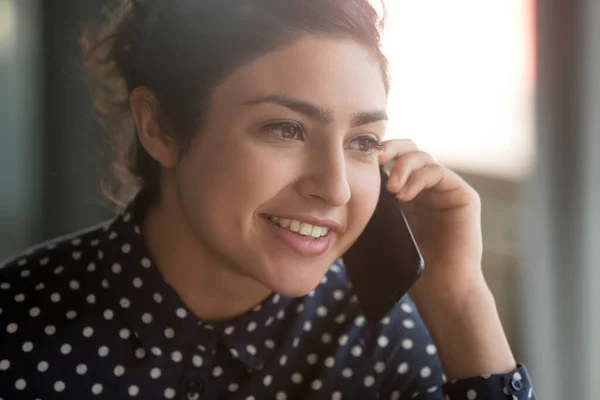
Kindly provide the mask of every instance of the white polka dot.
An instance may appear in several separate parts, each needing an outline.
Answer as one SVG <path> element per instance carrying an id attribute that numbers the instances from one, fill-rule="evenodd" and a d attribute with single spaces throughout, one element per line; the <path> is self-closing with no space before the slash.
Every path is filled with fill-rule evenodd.
<path id="1" fill-rule="evenodd" d="M 187 315 L 187 311 L 183 308 L 177 308 L 176 313 L 177 316 L 182 319 L 186 318 Z"/>
<path id="2" fill-rule="evenodd" d="M 0 289 L 5 290 L 11 289 L 9 288 L 11 287 L 10 283 L 6 282 L 4 282 L 0 284 Z"/>
<path id="3" fill-rule="evenodd" d="M 285 316 L 285 311 L 281 310 L 277 313 L 276 317 L 278 320 L 282 320 Z"/>
<path id="4" fill-rule="evenodd" d="M 413 309 L 411 305 L 407 303 L 403 302 L 401 305 L 402 310 L 407 313 L 412 313 Z"/>
<path id="5" fill-rule="evenodd" d="M 308 364 L 313 365 L 318 361 L 318 356 L 316 354 L 312 353 L 307 356 L 307 360 Z"/>
<path id="6" fill-rule="evenodd" d="M 82 253 L 79 251 L 74 251 L 72 254 L 73 259 L 75 260 L 79 260 L 81 257 Z"/>
<path id="7" fill-rule="evenodd" d="M 374 368 L 377 373 L 383 373 L 385 370 L 385 363 L 380 361 L 376 363 Z"/>
<path id="8" fill-rule="evenodd" d="M 112 310 L 110 309 L 106 309 L 103 314 L 103 315 L 106 320 L 111 320 L 113 318 L 114 314 Z"/>
<path id="9" fill-rule="evenodd" d="M 87 269 L 88 272 L 94 272 L 96 270 L 96 266 L 94 262 L 92 262 L 88 264 Z"/>
<path id="10" fill-rule="evenodd" d="M 333 292 L 333 295 L 334 299 L 338 300 L 338 301 L 343 299 L 344 297 L 344 292 L 340 290 L 337 290 Z"/>
<path id="11" fill-rule="evenodd" d="M 239 356 L 239 354 L 237 350 L 233 348 L 229 350 L 231 351 L 230 352 L 233 357 L 237 359 Z"/>
<path id="12" fill-rule="evenodd" d="M 347 335 L 343 335 L 339 337 L 338 342 L 342 346 L 346 344 L 348 340 L 348 336 Z"/>
<path id="13" fill-rule="evenodd" d="M 312 382 L 311 387 L 314 390 L 320 390 L 322 386 L 322 382 L 318 379 L 317 379 Z"/>
<path id="14" fill-rule="evenodd" d="M 281 391 L 276 393 L 276 400 L 287 400 L 287 394 L 285 392 Z"/>
<path id="15" fill-rule="evenodd" d="M 385 336 L 380 336 L 378 339 L 378 343 L 379 347 L 386 348 L 389 343 L 389 339 Z"/>
<path id="16" fill-rule="evenodd" d="M 302 313 L 304 311 L 305 307 L 303 303 L 300 303 L 296 308 L 296 312 L 298 313 Z"/>
<path id="17" fill-rule="evenodd" d="M 247 352 L 252 355 L 255 355 L 256 353 L 256 348 L 252 345 L 247 345 L 246 348 Z"/>
<path id="18" fill-rule="evenodd" d="M 323 306 L 319 306 L 317 309 L 317 315 L 321 317 L 323 317 L 327 316 L 328 312 L 327 308 Z"/>
<path id="19" fill-rule="evenodd" d="M 324 362 L 324 365 L 329 368 L 333 367 L 335 364 L 335 359 L 332 357 L 327 357 Z"/>
<path id="20" fill-rule="evenodd" d="M 142 316 L 142 321 L 147 324 L 151 323 L 153 319 L 152 315 L 149 313 L 144 313 Z"/>
<path id="21" fill-rule="evenodd" d="M 157 303 L 162 303 L 163 299 L 162 295 L 159 293 L 154 293 L 153 296 L 153 300 Z"/>
<path id="22" fill-rule="evenodd" d="M 225 328 L 224 332 L 226 335 L 230 335 L 232 334 L 234 330 L 234 326 L 229 326 Z"/>
<path id="23" fill-rule="evenodd" d="M 359 346 L 353 346 L 351 350 L 351 354 L 356 357 L 358 357 L 362 355 L 362 348 Z"/>
<path id="24" fill-rule="evenodd" d="M 270 349 L 274 349 L 276 344 L 275 343 L 273 340 L 269 339 L 268 339 L 266 340 L 265 341 L 265 346 Z"/>
<path id="25" fill-rule="evenodd" d="M 115 376 L 119 377 L 124 375 L 125 371 L 125 368 L 121 365 L 116 365 L 113 371 Z"/>
<path id="26" fill-rule="evenodd" d="M 342 370 L 342 376 L 346 378 L 349 378 L 353 376 L 353 372 L 352 369 L 348 368 L 344 368 L 346 369 Z"/>
<path id="27" fill-rule="evenodd" d="M 86 301 L 91 304 L 94 304 L 96 301 L 96 296 L 94 294 L 90 294 L 86 297 Z"/>
<path id="28" fill-rule="evenodd" d="M 156 356 L 158 357 L 162 355 L 162 351 L 159 347 L 153 346 L 151 349 L 151 353 Z"/>
<path id="29" fill-rule="evenodd" d="M 18 265 L 20 266 L 24 266 L 27 262 L 27 259 L 21 259 L 18 261 Z"/>
<path id="30" fill-rule="evenodd" d="M 112 240 L 116 239 L 118 235 L 115 231 L 112 231 L 109 235 L 109 239 Z"/>
<path id="31" fill-rule="evenodd" d="M 434 392 L 438 391 L 438 387 L 436 386 L 434 386 L 427 389 L 428 394 L 429 393 L 436 393 Z"/>
<path id="32" fill-rule="evenodd" d="M 14 300 L 18 303 L 23 302 L 25 299 L 25 295 L 22 293 L 18 293 L 20 294 L 15 295 Z"/>
<path id="33" fill-rule="evenodd" d="M 35 286 L 35 290 L 39 291 L 45 288 L 45 284 L 42 282 L 41 282 Z"/>
<path id="34" fill-rule="evenodd" d="M 326 344 L 331 342 L 332 340 L 332 336 L 330 334 L 326 333 L 322 335 L 321 340 L 322 342 Z"/>
<path id="35" fill-rule="evenodd" d="M 254 321 L 249 323 L 247 328 L 248 332 L 251 332 L 255 330 L 257 326 L 256 321 L 255 323 Z"/>
<path id="36" fill-rule="evenodd" d="M 281 297 L 279 293 L 278 295 L 277 293 L 273 296 L 272 303 L 275 304 L 279 302 Z"/>
<path id="37" fill-rule="evenodd" d="M 22 346 L 22 350 L 25 352 L 30 352 L 32 351 L 34 346 L 32 342 L 28 341 L 26 342 L 24 342 Z"/>
<path id="38" fill-rule="evenodd" d="M 254 396 L 250 395 L 251 396 L 247 396 L 245 400 L 256 400 L 256 398 Z"/>
<path id="39" fill-rule="evenodd" d="M 76 318 L 77 314 L 74 310 L 69 310 L 66 314 L 66 318 L 72 320 Z"/>
<path id="40" fill-rule="evenodd" d="M 280 364 L 281 366 L 285 366 L 287 362 L 287 355 L 282 355 L 280 358 Z"/>
<path id="41" fill-rule="evenodd" d="M 134 287 L 139 289 L 140 288 L 143 286 L 143 282 L 140 277 L 135 277 L 132 283 Z"/>
<path id="42" fill-rule="evenodd" d="M 217 366 L 213 368 L 212 373 L 213 376 L 218 377 L 222 376 L 224 371 L 222 370 L 224 369 L 219 366 Z"/>
<path id="43" fill-rule="evenodd" d="M 415 326 L 415 322 L 413 320 L 409 319 L 404 319 L 402 323 L 405 328 L 410 329 L 414 328 Z"/>
<path id="44" fill-rule="evenodd" d="M 78 290 L 80 288 L 80 284 L 79 282 L 75 280 L 71 280 L 69 283 L 70 288 L 73 290 Z"/>
<path id="45" fill-rule="evenodd" d="M 78 366 L 77 364 L 76 370 L 77 374 L 82 375 L 86 373 L 87 371 L 87 366 L 84 364 L 79 364 Z"/>
<path id="46" fill-rule="evenodd" d="M 55 292 L 51 294 L 50 298 L 52 302 L 57 303 L 61 300 L 61 298 L 60 294 Z"/>
<path id="47" fill-rule="evenodd" d="M 150 375 L 153 379 L 157 379 L 160 378 L 161 374 L 162 374 L 160 369 L 155 367 L 151 370 Z"/>
<path id="48" fill-rule="evenodd" d="M 310 321 L 306 321 L 303 326 L 303 330 L 306 332 L 307 332 L 311 331 L 312 327 L 312 325 Z"/>
<path id="49" fill-rule="evenodd" d="M 55 275 L 59 275 L 60 274 L 64 271 L 64 267 L 63 266 L 59 266 L 55 268 L 53 272 Z"/>
<path id="50" fill-rule="evenodd" d="M 476 391 L 474 390 L 469 390 L 467 393 L 467 399 L 472 400 L 476 399 L 477 395 Z"/>
<path id="51" fill-rule="evenodd" d="M 71 345 L 67 343 L 66 343 L 62 345 L 60 349 L 61 353 L 65 355 L 70 354 L 72 349 Z"/>
<path id="52" fill-rule="evenodd" d="M 130 330 L 126 328 L 122 328 L 119 332 L 119 334 L 120 338 L 124 339 L 128 339 L 130 336 Z"/>
<path id="53" fill-rule="evenodd" d="M 7 371 L 10 366 L 10 361 L 6 359 L 4 359 L 0 361 L 0 371 Z"/>
<path id="54" fill-rule="evenodd" d="M 423 378 L 429 378 L 427 377 L 431 376 L 431 369 L 428 367 L 423 367 L 420 372 L 420 376 Z"/>
<path id="55" fill-rule="evenodd" d="M 332 400 L 341 400 L 342 398 L 342 393 L 339 391 L 337 391 L 332 394 Z"/>
<path id="56" fill-rule="evenodd" d="M 293 348 L 297 348 L 299 344 L 300 340 L 298 337 L 295 337 L 292 344 Z"/>
<path id="57" fill-rule="evenodd" d="M 430 344 L 426 346 L 426 352 L 431 355 L 433 355 L 435 354 L 437 350 L 435 345 L 431 344 Z"/>
<path id="58" fill-rule="evenodd" d="M 103 390 L 103 386 L 101 384 L 97 383 L 93 385 L 91 391 L 92 389 L 92 393 L 96 395 L 101 394 Z"/>
<path id="59" fill-rule="evenodd" d="M 56 330 L 55 326 L 51 325 L 49 325 L 45 327 L 45 330 L 44 330 L 47 335 L 53 335 L 56 331 Z"/>
<path id="60" fill-rule="evenodd" d="M 273 323 L 274 319 L 273 317 L 269 317 L 266 321 L 265 323 L 265 327 L 266 325 L 267 327 L 271 325 Z"/>
<path id="61" fill-rule="evenodd" d="M 389 324 L 391 320 L 389 316 L 384 317 L 380 322 L 383 325 L 387 325 Z"/>
<path id="62" fill-rule="evenodd" d="M 239 389 L 239 385 L 236 383 L 231 383 L 230 385 L 229 383 L 228 390 L 230 392 L 235 392 Z"/>
<path id="63" fill-rule="evenodd" d="M 127 243 L 126 243 L 122 245 L 121 250 L 124 254 L 128 254 L 131 250 L 131 246 Z"/>
<path id="64" fill-rule="evenodd" d="M 169 327 L 167 327 L 164 332 L 165 337 L 169 339 L 175 338 L 174 337 L 175 333 L 173 329 Z"/>
<path id="65" fill-rule="evenodd" d="M 335 319 L 335 322 L 339 324 L 342 324 L 346 319 L 346 315 L 342 313 L 343 314 L 339 314 Z"/>
<path id="66" fill-rule="evenodd" d="M 37 367 L 38 371 L 43 372 L 47 371 L 49 367 L 49 366 L 48 362 L 44 361 L 42 361 L 38 363 Z"/>
<path id="67" fill-rule="evenodd" d="M 121 307 L 126 309 L 130 307 L 131 304 L 129 299 L 127 298 L 121 298 L 119 303 Z"/>
<path id="68" fill-rule="evenodd" d="M 303 378 L 301 374 L 299 373 L 294 373 L 293 375 L 292 373 L 291 379 L 293 383 L 298 384 L 302 382 Z"/>
<path id="69" fill-rule="evenodd" d="M 135 354 L 136 358 L 141 359 L 143 359 L 145 357 L 146 353 L 145 349 L 141 348 L 137 348 L 135 352 Z"/>
<path id="70" fill-rule="evenodd" d="M 40 309 L 37 307 L 32 307 L 29 311 L 29 313 L 31 317 L 35 317 L 39 316 L 40 312 Z"/>
<path id="71" fill-rule="evenodd" d="M 402 375 L 407 373 L 409 368 L 409 367 L 408 363 L 404 362 L 402 362 L 398 367 L 397 372 Z"/>
<path id="72" fill-rule="evenodd" d="M 102 346 L 98 349 L 98 353 L 100 357 L 104 357 L 108 355 L 109 351 L 109 348 L 106 346 Z"/>
<path id="73" fill-rule="evenodd" d="M 18 379 L 15 383 L 15 388 L 18 390 L 24 390 L 26 386 L 27 385 L 25 380 L 21 378 L 22 379 Z"/>
<path id="74" fill-rule="evenodd" d="M 199 355 L 194 355 L 192 359 L 192 361 L 195 367 L 200 368 L 203 364 L 203 358 Z"/>
<path id="75" fill-rule="evenodd" d="M 166 388 L 164 392 L 164 395 L 166 399 L 171 399 L 175 398 L 176 393 L 174 389 L 172 388 Z"/>
<path id="76" fill-rule="evenodd" d="M 102 288 L 106 289 L 109 288 L 109 284 L 107 280 L 108 279 L 103 279 L 101 283 Z"/>
<path id="77" fill-rule="evenodd" d="M 54 386 L 54 390 L 57 392 L 63 392 L 65 388 L 65 384 L 64 382 L 59 380 L 60 381 L 55 382 Z"/>
<path id="78" fill-rule="evenodd" d="M 26 278 L 30 276 L 31 275 L 31 271 L 27 269 L 23 269 L 25 270 L 22 270 L 20 275 L 22 278 Z"/>
<path id="79" fill-rule="evenodd" d="M 141 259 L 141 265 L 145 268 L 150 268 L 151 264 L 151 262 L 147 257 L 146 259 L 145 257 Z"/>
<path id="80" fill-rule="evenodd" d="M 9 323 L 7 326 L 6 331 L 10 334 L 15 333 L 18 329 L 18 325 L 15 323 Z"/>
<path id="81" fill-rule="evenodd" d="M 371 387 L 375 382 L 375 378 L 372 376 L 366 376 L 364 380 L 364 386 L 367 387 Z"/>
<path id="82" fill-rule="evenodd" d="M 355 319 L 355 324 L 357 327 L 361 327 L 364 326 L 365 320 L 364 316 L 360 316 Z"/>
<path id="83" fill-rule="evenodd" d="M 272 376 L 270 375 L 266 375 L 263 380 L 263 384 L 266 386 L 270 386 L 272 382 Z"/>
<path id="84" fill-rule="evenodd" d="M 402 342 L 402 347 L 407 350 L 409 350 L 413 348 L 414 342 L 410 339 L 404 339 Z"/>
<path id="85" fill-rule="evenodd" d="M 129 395 L 133 397 L 133 396 L 137 396 L 139 394 L 139 390 L 138 386 L 135 385 L 131 385 L 128 390 Z"/>
<path id="86" fill-rule="evenodd" d="M 174 362 L 180 362 L 182 359 L 182 354 L 181 352 L 176 350 L 175 352 L 174 350 L 171 356 L 171 357 Z"/>
<path id="87" fill-rule="evenodd" d="M 100 243 L 99 239 L 93 239 L 90 243 L 91 246 L 94 247 L 98 246 L 99 242 Z"/>

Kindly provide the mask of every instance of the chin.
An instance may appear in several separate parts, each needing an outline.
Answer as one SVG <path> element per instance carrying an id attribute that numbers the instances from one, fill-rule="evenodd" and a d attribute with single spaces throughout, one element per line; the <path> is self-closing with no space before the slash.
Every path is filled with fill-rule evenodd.
<path id="1" fill-rule="evenodd" d="M 272 291 L 290 297 L 301 297 L 306 295 L 315 289 L 319 285 L 321 280 L 327 269 L 318 272 L 314 271 L 306 271 L 306 273 L 281 273 L 282 271 L 278 271 L 279 273 L 266 275 L 260 280 L 263 285 Z"/>

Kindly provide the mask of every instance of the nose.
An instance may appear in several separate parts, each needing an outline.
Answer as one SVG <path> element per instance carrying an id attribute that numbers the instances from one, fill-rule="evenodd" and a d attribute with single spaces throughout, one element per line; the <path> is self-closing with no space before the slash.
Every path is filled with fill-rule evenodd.
<path id="1" fill-rule="evenodd" d="M 348 203 L 351 197 L 351 192 L 346 169 L 346 162 L 343 149 L 340 145 L 338 148 L 329 151 L 315 152 L 307 161 L 306 172 L 299 182 L 299 191 L 305 197 L 316 198 L 320 199 L 332 207 L 339 207 Z"/>

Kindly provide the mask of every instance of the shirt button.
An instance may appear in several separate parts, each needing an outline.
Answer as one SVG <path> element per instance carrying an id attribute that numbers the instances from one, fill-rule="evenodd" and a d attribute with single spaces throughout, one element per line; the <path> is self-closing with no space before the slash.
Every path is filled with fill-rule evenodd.
<path id="1" fill-rule="evenodd" d="M 511 386 L 516 392 L 520 391 L 523 387 L 522 378 L 520 374 L 518 372 L 514 374 L 512 379 L 511 380 Z"/>
<path id="2" fill-rule="evenodd" d="M 189 381 L 187 387 L 187 399 L 190 400 L 197 400 L 200 398 L 201 394 L 203 394 L 205 389 L 205 385 L 203 381 Z"/>

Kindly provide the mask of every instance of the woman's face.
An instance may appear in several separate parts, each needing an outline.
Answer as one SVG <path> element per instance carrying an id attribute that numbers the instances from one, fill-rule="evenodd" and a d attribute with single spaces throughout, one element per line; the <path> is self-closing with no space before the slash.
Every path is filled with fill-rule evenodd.
<path id="1" fill-rule="evenodd" d="M 173 172 L 180 207 L 196 238 L 219 261 L 236 272 L 252 278 L 270 290 L 293 296 L 304 295 L 316 287 L 328 268 L 353 242 L 364 228 L 375 208 L 380 188 L 376 144 L 383 139 L 385 128 L 386 93 L 379 64 L 365 48 L 351 40 L 310 38 L 306 37 L 281 50 L 267 54 L 238 69 L 214 91 L 205 126 Z"/>

